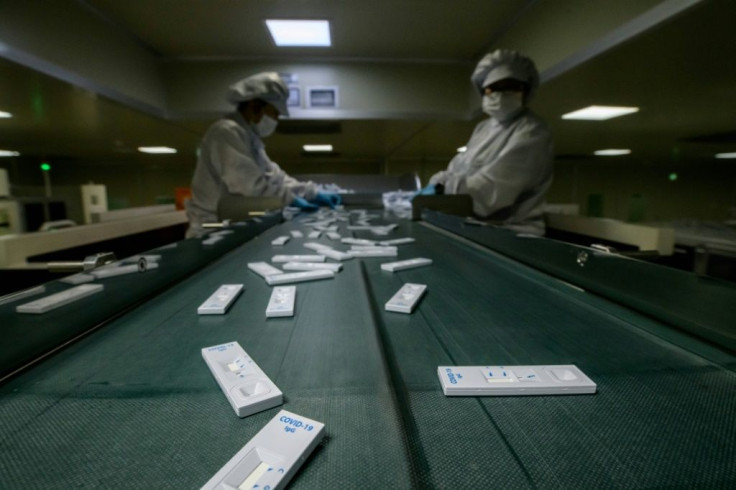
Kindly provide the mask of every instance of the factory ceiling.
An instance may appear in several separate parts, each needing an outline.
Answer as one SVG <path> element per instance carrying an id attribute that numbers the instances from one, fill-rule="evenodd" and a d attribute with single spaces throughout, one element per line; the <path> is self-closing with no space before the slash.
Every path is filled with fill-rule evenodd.
<path id="1" fill-rule="evenodd" d="M 714 154 L 736 151 L 733 139 L 708 136 L 730 134 L 736 129 L 736 38 L 731 24 L 736 15 L 736 3 L 729 0 L 645 0 L 634 2 L 575 0 L 543 1 L 517 0 L 375 0 L 359 2 L 320 0 L 284 1 L 176 0 L 9 0 L 0 4 L 0 109 L 13 115 L 0 120 L 0 150 L 18 151 L 23 159 L 63 159 L 103 165 L 117 161 L 146 164 L 157 158 L 193 167 L 197 145 L 208 124 L 228 108 L 222 99 L 226 85 L 256 70 L 274 69 L 328 82 L 339 79 L 343 107 L 331 112 L 298 108 L 267 143 L 272 159 L 294 165 L 308 158 L 301 150 L 305 143 L 332 143 L 337 170 L 358 161 L 446 161 L 465 143 L 481 113 L 468 78 L 478 58 L 497 47 L 521 49 L 537 61 L 543 83 L 531 106 L 548 122 L 555 137 L 558 160 L 594 160 L 593 151 L 604 148 L 629 148 L 632 154 L 619 159 L 624 164 L 698 163 L 715 161 Z M 264 21 L 269 18 L 329 19 L 333 46 L 328 48 L 278 48 L 269 37 Z M 598 122 L 563 120 L 562 114 L 591 105 L 639 106 L 636 114 Z M 177 155 L 158 157 L 139 153 L 136 148 L 153 144 L 177 148 Z"/>

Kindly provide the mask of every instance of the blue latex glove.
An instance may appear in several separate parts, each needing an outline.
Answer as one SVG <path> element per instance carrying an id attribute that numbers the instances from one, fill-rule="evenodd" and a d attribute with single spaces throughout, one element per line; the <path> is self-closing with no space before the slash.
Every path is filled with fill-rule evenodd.
<path id="1" fill-rule="evenodd" d="M 318 208 L 318 206 L 309 202 L 305 199 L 301 197 L 295 196 L 293 200 L 290 205 L 301 209 L 305 211 L 316 211 Z"/>
<path id="2" fill-rule="evenodd" d="M 317 204 L 329 206 L 330 208 L 334 209 L 336 206 L 341 204 L 341 196 L 336 193 L 318 193 L 313 201 Z"/>
<path id="3" fill-rule="evenodd" d="M 417 192 L 417 195 L 435 195 L 436 193 L 436 188 L 435 184 L 431 184 Z"/>

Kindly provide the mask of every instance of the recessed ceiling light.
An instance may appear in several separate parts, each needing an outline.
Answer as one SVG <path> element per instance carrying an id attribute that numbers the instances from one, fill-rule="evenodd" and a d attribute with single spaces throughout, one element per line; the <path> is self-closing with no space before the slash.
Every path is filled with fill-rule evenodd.
<path id="1" fill-rule="evenodd" d="M 331 42 L 329 24 L 328 20 L 269 20 L 265 21 L 274 42 L 278 46 L 285 46 L 296 47 L 300 46 L 315 47 L 327 47 L 331 46 Z"/>
<path id="2" fill-rule="evenodd" d="M 720 159 L 736 159 L 736 152 L 729 152 L 727 153 L 719 153 L 715 155 L 715 158 Z"/>
<path id="3" fill-rule="evenodd" d="M 626 155 L 631 153 L 631 149 L 604 149 L 602 150 L 598 150 L 594 152 L 595 155 L 600 156 L 615 156 Z"/>
<path id="4" fill-rule="evenodd" d="M 8 112 L 0 111 L 0 118 L 11 118 L 12 116 L 12 114 Z"/>
<path id="5" fill-rule="evenodd" d="M 163 147 L 138 147 L 138 151 L 145 153 L 154 154 L 170 154 L 177 153 L 177 149 L 161 146 Z"/>
<path id="6" fill-rule="evenodd" d="M 333 146 L 329 144 L 308 144 L 303 146 L 303 150 L 307 152 L 333 152 Z"/>
<path id="7" fill-rule="evenodd" d="M 6 157 L 19 156 L 20 154 L 19 152 L 15 151 L 4 150 L 0 150 L 0 157 Z"/>
<path id="8" fill-rule="evenodd" d="M 594 105 L 582 109 L 565 114 L 561 117 L 564 119 L 589 120 L 605 120 L 637 112 L 640 111 L 638 107 L 599 106 L 598 106 Z"/>
<path id="9" fill-rule="evenodd" d="M 460 153 L 466 152 L 467 150 L 467 146 L 463 146 L 458 148 L 457 147 L 457 152 Z"/>

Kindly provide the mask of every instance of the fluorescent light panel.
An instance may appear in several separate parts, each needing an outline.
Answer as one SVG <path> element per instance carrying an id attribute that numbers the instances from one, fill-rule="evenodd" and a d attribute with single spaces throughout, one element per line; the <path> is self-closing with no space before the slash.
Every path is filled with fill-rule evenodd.
<path id="1" fill-rule="evenodd" d="M 15 151 L 4 150 L 0 150 L 0 157 L 6 157 L 19 156 L 20 154 L 19 152 Z"/>
<path id="2" fill-rule="evenodd" d="M 615 156 L 626 155 L 631 153 L 631 149 L 604 149 L 602 150 L 598 150 L 594 152 L 595 155 L 600 156 Z"/>
<path id="3" fill-rule="evenodd" d="M 303 150 L 307 152 L 332 152 L 334 147 L 330 144 L 308 144 L 303 146 Z"/>
<path id="4" fill-rule="evenodd" d="M 0 111 L 0 118 L 11 118 L 12 116 L 12 114 L 8 112 Z"/>
<path id="5" fill-rule="evenodd" d="M 138 151 L 145 153 L 154 154 L 170 154 L 177 153 L 177 149 L 166 147 L 160 146 L 162 147 L 138 147 Z"/>
<path id="6" fill-rule="evenodd" d="M 720 159 L 736 159 L 736 152 L 729 152 L 727 153 L 719 153 L 715 155 L 715 158 Z"/>
<path id="7" fill-rule="evenodd" d="M 276 45 L 282 47 L 327 47 L 331 46 L 331 42 L 329 24 L 328 20 L 276 20 L 268 19 L 266 24 Z"/>
<path id="8" fill-rule="evenodd" d="M 601 106 L 594 105 L 582 109 L 565 114 L 561 117 L 564 119 L 589 120 L 606 120 L 640 111 L 638 107 Z"/>
<path id="9" fill-rule="evenodd" d="M 463 146 L 458 148 L 457 147 L 457 152 L 460 153 L 466 152 L 467 150 L 467 146 Z"/>

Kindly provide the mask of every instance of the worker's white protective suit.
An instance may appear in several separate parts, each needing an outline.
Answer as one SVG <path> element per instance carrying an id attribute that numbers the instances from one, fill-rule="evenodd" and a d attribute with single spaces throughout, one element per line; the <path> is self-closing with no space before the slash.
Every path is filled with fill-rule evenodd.
<path id="1" fill-rule="evenodd" d="M 280 198 L 284 206 L 289 205 L 295 197 L 302 197 L 309 201 L 317 196 L 317 186 L 311 182 L 301 182 L 291 177 L 274 162 L 269 159 L 262 140 L 239 112 L 235 112 L 216 122 L 208 129 L 202 141 L 199 157 L 191 185 L 193 197 L 188 201 L 187 212 L 190 224 L 187 236 L 201 236 L 203 223 L 218 221 L 217 206 L 221 197 L 226 194 L 249 196 L 276 196 Z"/>

